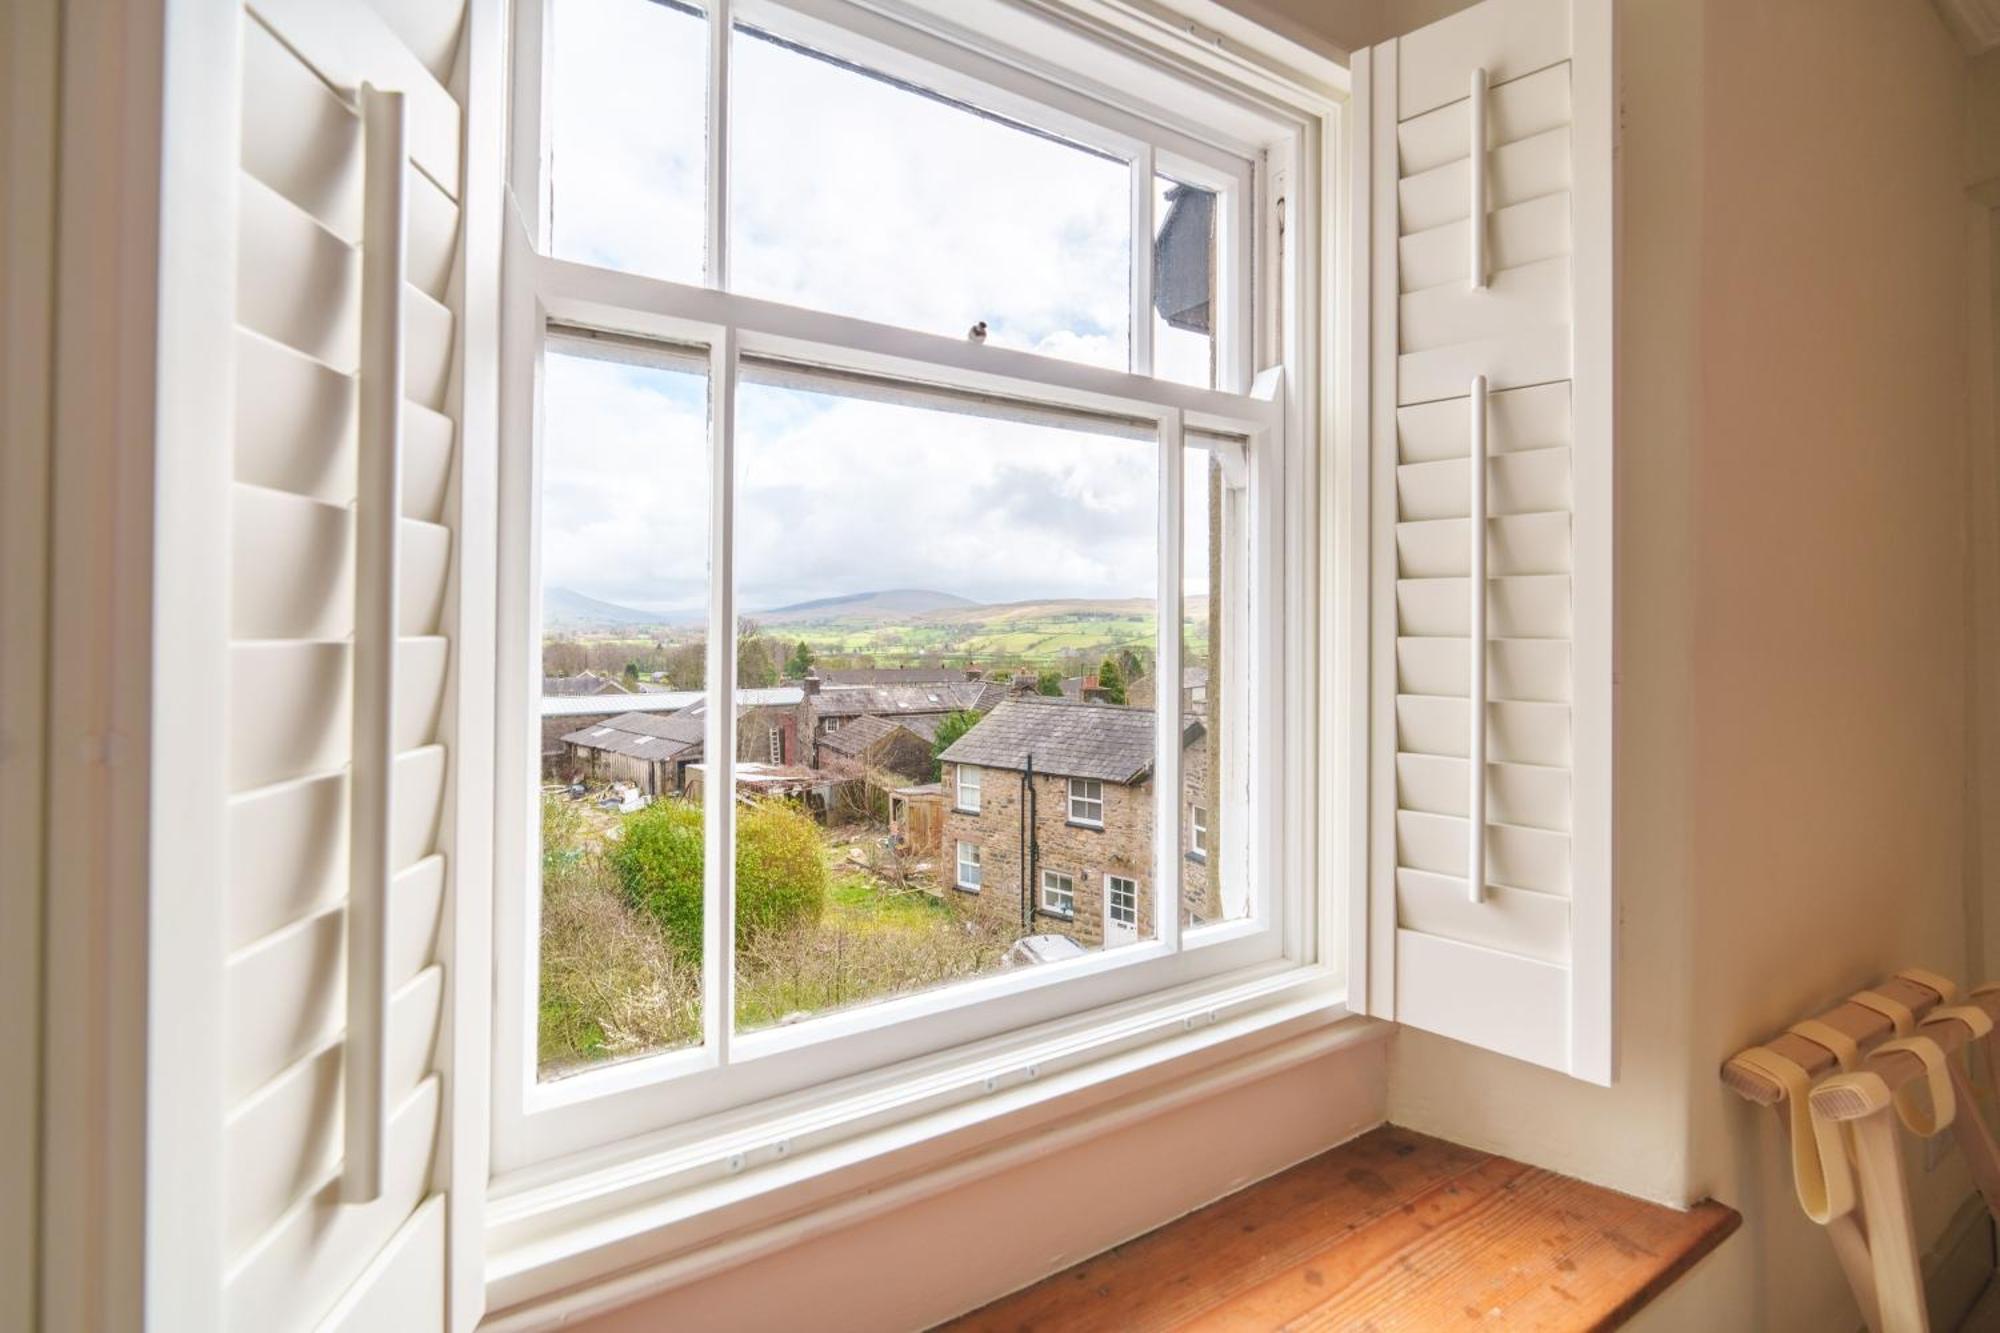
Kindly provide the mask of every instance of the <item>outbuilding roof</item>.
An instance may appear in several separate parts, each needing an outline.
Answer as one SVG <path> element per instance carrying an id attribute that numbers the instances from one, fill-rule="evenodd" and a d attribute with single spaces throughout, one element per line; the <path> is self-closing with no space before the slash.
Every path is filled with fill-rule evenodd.
<path id="1" fill-rule="evenodd" d="M 942 761 L 1024 772 L 1031 756 L 1037 773 L 1098 779 L 1130 785 L 1146 778 L 1154 760 L 1155 715 L 1152 710 L 1099 703 L 1074 703 L 1024 695 L 1003 701 L 941 754 Z M 1189 722 L 1183 734 L 1184 746 L 1204 734 L 1200 722 Z"/>
<path id="2" fill-rule="evenodd" d="M 671 759 L 700 748 L 705 732 L 703 718 L 682 713 L 662 717 L 638 712 L 629 712 L 563 735 L 562 742 L 583 748 L 653 760 Z"/>
<path id="3" fill-rule="evenodd" d="M 963 668 L 929 667 L 846 668 L 824 668 L 815 666 L 807 674 L 821 681 L 824 686 L 865 686 L 911 684 L 961 683 L 967 680 L 967 673 Z"/>
<path id="4" fill-rule="evenodd" d="M 697 705 L 706 698 L 704 691 L 685 691 L 649 692 L 632 695 L 606 696 L 542 696 L 539 706 L 542 716 L 593 716 L 621 711 L 674 712 Z M 738 707 L 789 706 L 797 704 L 804 695 L 799 686 L 741 687 L 737 692 Z"/>
<path id="5" fill-rule="evenodd" d="M 991 706 L 1007 693 L 1007 687 L 996 683 L 962 681 L 872 686 L 826 686 L 810 697 L 815 715 L 845 717 L 872 714 L 885 717 L 909 713 L 940 714 L 963 710 L 978 711 Z"/>

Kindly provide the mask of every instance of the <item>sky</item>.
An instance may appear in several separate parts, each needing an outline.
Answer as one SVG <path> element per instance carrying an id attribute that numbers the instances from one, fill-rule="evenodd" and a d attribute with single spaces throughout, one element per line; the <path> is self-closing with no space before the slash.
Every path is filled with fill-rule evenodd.
<path id="1" fill-rule="evenodd" d="M 733 47 L 732 283 L 738 291 L 956 336 L 984 318 L 990 342 L 1122 369 L 1129 357 L 1129 167 L 740 33 Z M 745 383 L 739 395 L 738 601 L 746 611 L 879 588 L 928 587 L 983 601 L 1154 595 L 1156 446 L 1043 426 Z M 553 247 L 558 256 L 688 282 L 702 280 L 706 23 L 648 0 L 561 0 L 554 7 L 551 112 Z M 652 611 L 702 610 L 706 578 L 706 384 L 700 375 L 595 361 L 551 350 L 544 385 L 543 582 Z M 1161 340 L 1162 373 L 1206 383 L 1208 340 L 1179 332 Z"/>

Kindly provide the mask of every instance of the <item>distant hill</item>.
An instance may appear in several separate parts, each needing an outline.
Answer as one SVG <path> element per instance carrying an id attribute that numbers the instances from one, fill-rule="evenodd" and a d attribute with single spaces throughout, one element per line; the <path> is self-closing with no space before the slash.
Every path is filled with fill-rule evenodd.
<path id="1" fill-rule="evenodd" d="M 756 619 L 768 624 L 814 622 L 845 619 L 872 620 L 974 609 L 981 605 L 970 599 L 936 590 L 907 588 L 874 591 L 806 601 L 752 613 Z"/>
<path id="2" fill-rule="evenodd" d="M 547 587 L 543 597 L 543 619 L 545 632 L 562 632 L 621 626 L 659 625 L 673 623 L 674 617 L 599 600 L 567 588 Z"/>

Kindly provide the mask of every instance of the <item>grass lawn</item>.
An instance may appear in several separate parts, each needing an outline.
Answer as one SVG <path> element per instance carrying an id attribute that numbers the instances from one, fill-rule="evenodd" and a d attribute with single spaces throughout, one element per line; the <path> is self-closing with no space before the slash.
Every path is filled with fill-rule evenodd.
<path id="1" fill-rule="evenodd" d="M 618 832 L 619 818 L 558 797 L 545 799 L 538 1056 L 544 1073 L 564 1072 L 598 1061 L 698 1043 L 701 1038 L 701 966 L 680 960 L 653 918 L 631 906 L 602 849 Z M 998 967 L 1013 936 L 920 889 L 898 889 L 845 858 L 843 847 L 826 847 L 829 881 L 818 921 L 744 940 L 738 950 L 736 1021 L 739 1030 L 762 1027 L 985 973 Z"/>

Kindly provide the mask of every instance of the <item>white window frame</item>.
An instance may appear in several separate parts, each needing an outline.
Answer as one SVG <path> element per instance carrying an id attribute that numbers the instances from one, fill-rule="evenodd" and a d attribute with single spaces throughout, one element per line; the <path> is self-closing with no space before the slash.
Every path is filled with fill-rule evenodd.
<path id="1" fill-rule="evenodd" d="M 977 765 L 959 763 L 954 766 L 954 810 L 960 813 L 976 814 L 981 812 L 983 780 L 983 769 Z"/>
<path id="2" fill-rule="evenodd" d="M 977 844 L 961 840 L 956 843 L 956 864 L 955 887 L 966 892 L 980 892 L 983 875 L 982 848 Z M 966 872 L 969 864 L 973 876 L 969 880 Z M 972 853 L 968 861 L 968 852 Z"/>
<path id="3" fill-rule="evenodd" d="M 838 716 L 830 716 L 822 720 L 822 734 L 831 734 L 839 729 L 841 720 Z"/>
<path id="4" fill-rule="evenodd" d="M 542 6 L 525 0 L 516 7 L 511 209 L 506 210 L 496 683 L 504 725 L 497 743 L 494 1060 L 491 1141 L 496 1236 L 549 1238 L 590 1206 L 577 1178 L 586 1149 L 616 1167 L 623 1190 L 665 1200 L 732 1159 L 717 1136 L 765 1123 L 778 1095 L 809 1092 L 823 1111 L 817 1135 L 853 1133 L 829 1110 L 855 1081 L 906 1059 L 966 1072 L 1057 1040 L 1072 1060 L 1094 1059 L 1136 1021 L 1166 1037 L 1180 1017 L 1275 1013 L 1282 996 L 1337 1004 L 1343 963 L 1313 817 L 1323 796 L 1313 749 L 1279 719 L 1312 715 L 1322 698 L 1317 580 L 1346 570 L 1322 542 L 1320 437 L 1333 431 L 1322 285 L 1337 243 L 1331 168 L 1345 84 L 1256 53 L 1223 59 L 1218 44 L 1146 23 L 1125 0 L 1087 0 L 1131 20 L 1134 43 L 1052 12 L 1039 20 L 1060 31 L 1062 60 L 1015 58 L 1006 35 L 973 29 L 994 16 L 935 0 L 715 0 L 710 13 L 750 18 L 827 50 L 1148 162 L 1134 171 L 1135 236 L 1150 237 L 1153 174 L 1224 190 L 1218 389 L 1196 388 L 733 295 L 709 285 L 678 284 L 551 259 L 536 250 L 547 231 Z M 535 1064 L 536 820 L 516 818 L 512 803 L 532 792 L 540 748 L 527 702 L 539 677 L 535 528 L 541 350 L 551 325 L 583 326 L 707 351 L 716 416 L 710 458 L 731 474 L 736 361 L 748 352 L 1154 422 L 1161 442 L 1161 613 L 1155 668 L 1174 680 L 1179 662 L 1181 445 L 1219 450 L 1238 479 L 1245 516 L 1232 595 L 1244 609 L 1241 744 L 1260 758 L 1243 772 L 1248 816 L 1237 834 L 1252 904 L 1244 919 L 1183 930 L 1177 909 L 1181 801 L 1160 798 L 1155 833 L 1158 939 L 758 1033 L 735 1034 L 711 1002 L 704 1044 L 539 1084 Z M 735 679 L 727 485 L 713 496 L 710 681 Z M 729 960 L 726 815 L 711 822 L 709 957 Z M 1135 253 L 1133 348 L 1150 346 L 1150 272 Z M 1158 791 L 1178 788 L 1178 726 L 1159 728 Z M 707 750 L 734 763 L 734 709 L 712 708 Z M 725 190 L 710 185 L 710 254 L 726 269 Z M 710 136 L 712 183 L 727 160 L 726 130 Z M 726 41 L 715 41 L 725 78 L 709 90 L 712 110 L 726 97 Z M 733 983 L 727 965 L 704 969 L 720 998 Z M 516 1271 L 505 1289 L 517 1298 L 542 1279 Z M 895 1086 L 896 1105 L 918 1106 L 919 1092 Z M 966 1096 L 995 1084 L 967 1072 Z M 1251 310 L 1253 281 L 1273 294 Z M 1259 360 L 1288 367 L 1251 376 Z"/>
<path id="5" fill-rule="evenodd" d="M 1190 852 L 1205 863 L 1208 856 L 1208 834 L 1207 807 L 1190 801 Z"/>
<path id="6" fill-rule="evenodd" d="M 767 748 L 770 762 L 774 765 L 783 765 L 782 731 L 780 727 L 772 725 L 767 727 Z"/>
<path id="7" fill-rule="evenodd" d="M 1067 798 L 1067 819 L 1069 823 L 1101 830 L 1105 825 L 1105 813 L 1106 797 L 1103 780 L 1075 777 L 1070 777 L 1068 781 Z M 1093 783 L 1097 789 L 1097 795 L 1093 797 L 1087 793 Z M 1092 818 L 1087 812 L 1093 805 L 1097 813 Z"/>
<path id="8" fill-rule="evenodd" d="M 1039 910 L 1046 914 L 1069 920 L 1075 919 L 1075 875 L 1069 872 L 1044 867 L 1040 873 Z"/>

